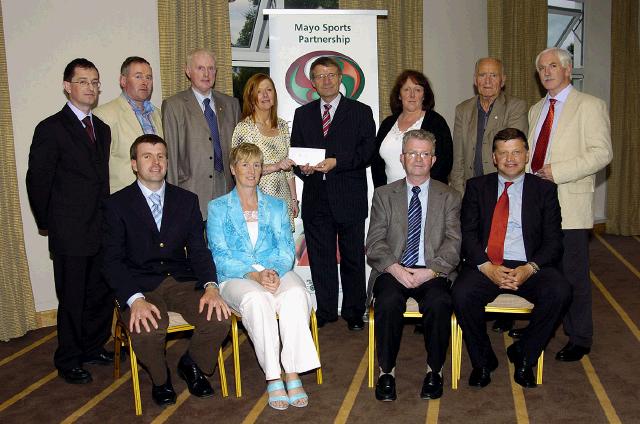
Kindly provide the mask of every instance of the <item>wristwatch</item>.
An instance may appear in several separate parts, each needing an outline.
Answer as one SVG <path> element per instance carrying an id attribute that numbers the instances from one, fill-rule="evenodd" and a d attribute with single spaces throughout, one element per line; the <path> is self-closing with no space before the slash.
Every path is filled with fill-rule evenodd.
<path id="1" fill-rule="evenodd" d="M 533 268 L 533 272 L 534 274 L 538 272 L 540 269 L 540 267 L 534 262 L 531 261 L 527 263 Z"/>

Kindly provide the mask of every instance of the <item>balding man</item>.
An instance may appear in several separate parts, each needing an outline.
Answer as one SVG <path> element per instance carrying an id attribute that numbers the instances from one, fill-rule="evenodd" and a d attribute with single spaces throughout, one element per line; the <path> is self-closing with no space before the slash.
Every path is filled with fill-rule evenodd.
<path id="1" fill-rule="evenodd" d="M 185 72 L 191 83 L 191 87 L 165 100 L 162 107 L 163 127 L 168 149 L 171 153 L 168 164 L 167 181 L 175 185 L 193 192 L 198 195 L 202 216 L 207 217 L 207 205 L 209 201 L 227 193 L 233 188 L 234 182 L 227 161 L 229 156 L 232 134 L 241 114 L 238 100 L 212 89 L 216 80 L 216 58 L 210 50 L 198 49 L 189 54 L 186 61 Z"/>
<path id="2" fill-rule="evenodd" d="M 526 112 L 527 108 L 525 101 L 509 96 L 502 91 L 507 77 L 502 63 L 499 59 L 491 58 L 481 58 L 476 62 L 473 82 L 477 90 L 477 95 L 459 104 L 456 108 L 453 141 L 453 165 L 450 175 L 450 185 L 461 193 L 464 193 L 466 181 L 473 177 L 495 172 L 492 156 L 492 144 L 493 138 L 498 131 L 508 127 L 516 128 L 526 133 L 528 129 Z"/>

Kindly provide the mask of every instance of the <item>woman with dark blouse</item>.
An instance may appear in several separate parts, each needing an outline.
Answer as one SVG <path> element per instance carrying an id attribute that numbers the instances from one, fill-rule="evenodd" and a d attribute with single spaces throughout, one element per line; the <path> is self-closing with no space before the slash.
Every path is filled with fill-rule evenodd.
<path id="1" fill-rule="evenodd" d="M 439 114 L 433 110 L 435 104 L 433 92 L 425 75 L 418 71 L 412 70 L 405 70 L 397 78 L 390 95 L 390 107 L 393 114 L 382 121 L 376 139 L 377 147 L 371 168 L 374 187 L 381 186 L 406 176 L 399 160 L 402 149 L 402 138 L 405 132 L 412 129 L 423 129 L 434 134 L 436 139 L 436 161 L 431 170 L 431 177 L 446 184 L 452 167 L 453 151 L 451 131 L 445 119 Z"/>

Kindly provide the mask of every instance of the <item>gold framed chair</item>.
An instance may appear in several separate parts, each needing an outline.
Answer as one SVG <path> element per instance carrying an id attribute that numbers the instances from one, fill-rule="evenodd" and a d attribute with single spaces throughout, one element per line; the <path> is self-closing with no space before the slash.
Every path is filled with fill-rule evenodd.
<path id="1" fill-rule="evenodd" d="M 369 330 L 368 345 L 368 387 L 373 389 L 374 385 L 375 346 L 375 327 L 374 306 L 372 302 L 369 308 L 369 322 L 368 326 Z M 406 318 L 421 318 L 422 314 L 419 310 L 419 306 L 416 300 L 410 298 L 407 299 L 406 308 L 403 316 Z M 451 338 L 452 342 L 452 352 L 454 352 L 455 348 L 453 344 L 455 339 L 454 334 L 458 327 L 455 314 L 452 314 L 451 321 L 451 326 L 452 334 Z M 452 358 L 452 375 L 456 375 L 455 362 Z"/>
<path id="2" fill-rule="evenodd" d="M 123 320 L 117 305 L 114 310 L 115 318 L 114 341 L 114 379 L 120 378 L 120 363 L 121 347 L 126 344 L 129 348 L 131 367 L 131 373 L 135 408 L 136 416 L 142 415 L 142 410 L 137 358 L 131 343 L 130 335 L 127 324 Z M 169 312 L 169 325 L 166 334 L 193 330 L 194 326 L 188 324 L 180 314 L 175 312 Z M 222 397 L 228 397 L 228 392 L 222 347 L 220 347 L 218 354 L 218 370 L 220 377 Z"/>
<path id="3" fill-rule="evenodd" d="M 500 294 L 495 300 L 485 306 L 485 312 L 502 313 L 511 313 L 528 314 L 532 312 L 534 305 L 518 295 L 510 294 Z M 454 374 L 452 380 L 452 388 L 457 389 L 460 378 L 460 374 L 462 351 L 462 330 L 458 324 L 454 334 L 452 331 L 452 341 L 455 335 L 455 342 L 452 343 L 453 348 L 452 355 L 452 362 L 454 362 Z M 543 365 L 544 355 L 544 350 L 538 358 L 536 369 L 536 382 L 538 385 L 542 384 Z"/>
<path id="4" fill-rule="evenodd" d="M 234 310 L 231 315 L 231 328 L 233 352 L 235 381 L 236 397 L 241 397 L 242 393 L 241 370 L 239 356 L 239 347 L 238 320 L 242 320 L 241 314 Z M 310 324 L 312 336 L 319 359 L 320 359 L 320 352 L 317 320 L 315 310 L 312 308 L 310 316 Z M 316 376 L 317 384 L 321 385 L 323 381 L 322 368 L 320 367 L 316 369 Z"/>

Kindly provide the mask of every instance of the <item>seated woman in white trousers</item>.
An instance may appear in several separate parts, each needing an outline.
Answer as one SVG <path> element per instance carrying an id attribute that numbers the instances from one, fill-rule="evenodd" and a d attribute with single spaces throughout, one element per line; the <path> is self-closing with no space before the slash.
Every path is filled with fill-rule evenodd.
<path id="1" fill-rule="evenodd" d="M 208 203 L 207 233 L 209 247 L 212 252 L 218 273 L 221 295 L 228 305 L 242 315 L 243 324 L 253 342 L 259 363 L 265 373 L 270 406 L 281 411 L 289 406 L 303 407 L 308 404 L 308 397 L 297 374 L 318 368 L 320 364 L 309 327 L 309 319 L 312 306 L 310 296 L 303 281 L 292 269 L 294 262 L 294 246 L 286 202 L 265 194 L 257 186 L 261 175 L 263 160 L 262 152 L 256 145 L 244 143 L 232 149 L 230 157 L 231 172 L 235 176 L 236 187 L 228 194 Z M 281 366 L 285 374 L 286 389 L 281 377 Z"/>

